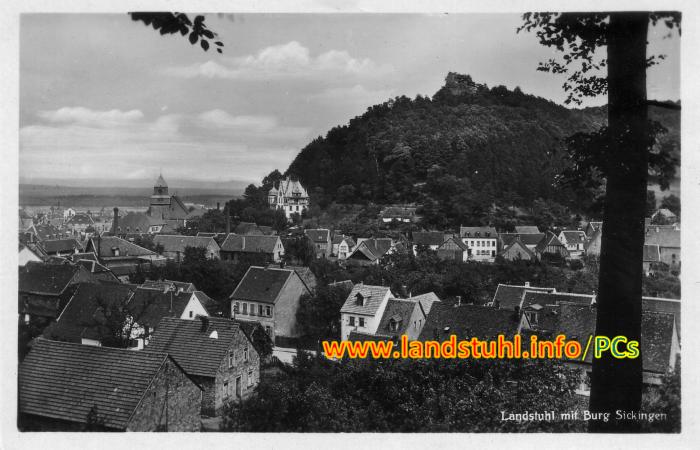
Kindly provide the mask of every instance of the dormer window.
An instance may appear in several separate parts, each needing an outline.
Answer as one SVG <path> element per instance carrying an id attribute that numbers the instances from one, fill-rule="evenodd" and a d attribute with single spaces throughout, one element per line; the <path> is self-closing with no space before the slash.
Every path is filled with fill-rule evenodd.
<path id="1" fill-rule="evenodd" d="M 364 306 L 365 304 L 365 298 L 361 293 L 357 293 L 355 297 L 355 301 L 357 306 Z"/>
<path id="2" fill-rule="evenodd" d="M 401 318 L 392 317 L 389 321 L 389 327 L 390 331 L 394 331 L 395 332 L 399 330 L 401 323 Z"/>

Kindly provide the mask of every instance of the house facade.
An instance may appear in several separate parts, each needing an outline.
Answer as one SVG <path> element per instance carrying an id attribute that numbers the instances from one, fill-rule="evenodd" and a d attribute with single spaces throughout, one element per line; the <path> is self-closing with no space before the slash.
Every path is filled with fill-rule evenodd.
<path id="1" fill-rule="evenodd" d="M 382 286 L 374 286 L 358 284 L 353 287 L 340 311 L 341 327 L 341 339 L 347 341 L 351 332 L 358 332 L 368 334 L 376 334 L 380 321 L 383 316 L 389 300 L 392 296 L 390 288 Z"/>
<path id="2" fill-rule="evenodd" d="M 304 232 L 305 236 L 310 240 L 316 253 L 316 258 L 326 258 L 331 256 L 332 246 L 331 233 L 329 229 L 306 229 Z"/>
<path id="3" fill-rule="evenodd" d="M 339 234 L 335 234 L 333 237 L 331 254 L 336 257 L 340 260 L 345 260 L 351 254 L 355 247 L 355 242 L 352 237 L 346 236 Z"/>
<path id="4" fill-rule="evenodd" d="M 462 240 L 455 236 L 451 236 L 437 248 L 437 254 L 440 259 L 447 260 L 461 261 L 464 262 L 468 261 L 470 256 L 470 251 L 467 245 Z"/>
<path id="5" fill-rule="evenodd" d="M 248 398 L 260 381 L 260 358 L 253 344 L 237 323 L 227 318 L 198 317 L 194 320 L 185 320 L 173 318 L 164 318 L 157 328 L 144 352 L 168 353 L 203 390 L 201 409 L 202 414 L 208 416 L 218 415 L 227 402 L 235 402 Z"/>
<path id="6" fill-rule="evenodd" d="M 257 321 L 264 327 L 273 341 L 278 338 L 298 338 L 302 333 L 297 324 L 296 316 L 301 296 L 305 294 L 310 294 L 310 290 L 295 270 L 267 267 L 251 266 L 231 295 L 231 317 L 237 320 Z"/>
<path id="7" fill-rule="evenodd" d="M 681 236 L 680 227 L 674 226 L 650 225 L 647 229 L 645 239 L 645 245 L 658 245 L 660 261 L 668 266 L 669 270 L 673 271 L 680 272 L 681 268 Z"/>
<path id="8" fill-rule="evenodd" d="M 462 241 L 468 248 L 470 252 L 470 258 L 475 261 L 488 262 L 493 262 L 497 254 L 498 246 L 498 235 L 494 227 L 460 227 L 460 237 Z"/>
<path id="9" fill-rule="evenodd" d="M 305 210 L 309 208 L 309 197 L 307 192 L 300 182 L 287 177 L 286 179 L 282 180 L 268 192 L 268 203 L 270 208 L 282 210 L 285 215 L 290 221 L 293 214 L 302 215 Z"/>
<path id="10" fill-rule="evenodd" d="M 519 238 L 515 238 L 517 239 L 512 240 L 510 244 L 503 249 L 499 254 L 503 258 L 510 261 L 518 261 L 516 260 L 529 261 L 536 260 L 537 258 L 533 251 L 531 251 Z"/>
<path id="11" fill-rule="evenodd" d="M 224 260 L 231 260 L 236 261 L 240 259 L 242 255 L 258 254 L 264 256 L 270 262 L 280 262 L 284 254 L 284 247 L 282 241 L 279 236 L 259 235 L 238 235 L 231 233 L 222 241 L 220 251 L 220 257 Z"/>

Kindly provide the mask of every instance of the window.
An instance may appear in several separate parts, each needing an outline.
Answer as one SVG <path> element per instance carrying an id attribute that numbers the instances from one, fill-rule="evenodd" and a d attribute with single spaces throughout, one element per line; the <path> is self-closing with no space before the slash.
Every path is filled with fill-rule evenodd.
<path id="1" fill-rule="evenodd" d="M 230 350 L 228 356 L 228 367 L 231 368 L 233 367 L 234 363 L 234 351 L 232 350 Z"/>
<path id="2" fill-rule="evenodd" d="M 253 386 L 254 383 L 253 372 L 254 371 L 250 370 L 248 372 L 248 387 Z"/>
<path id="3" fill-rule="evenodd" d="M 265 330 L 269 337 L 272 337 L 272 330 L 270 326 L 266 326 L 265 329 Z"/>
<path id="4" fill-rule="evenodd" d="M 258 314 L 259 316 L 263 316 L 263 307 L 262 305 L 258 305 Z"/>
<path id="5" fill-rule="evenodd" d="M 193 311 L 189 311 L 189 318 L 193 318 Z"/>
<path id="6" fill-rule="evenodd" d="M 229 385 L 228 381 L 227 381 L 223 383 L 222 396 L 225 398 L 227 398 L 229 394 Z"/>
<path id="7" fill-rule="evenodd" d="M 365 319 L 361 317 L 359 319 L 359 325 L 360 327 L 364 327 L 365 325 Z"/>
<path id="8" fill-rule="evenodd" d="M 235 302 L 234 309 L 234 313 L 238 313 L 240 310 L 240 306 L 239 302 Z"/>
<path id="9" fill-rule="evenodd" d="M 255 308 L 255 304 L 252 304 L 251 302 L 250 307 L 250 315 L 253 315 L 254 317 L 256 309 Z"/>
<path id="10" fill-rule="evenodd" d="M 242 306 L 243 307 L 242 314 L 247 314 L 247 309 L 248 305 L 247 303 L 243 303 Z"/>
<path id="11" fill-rule="evenodd" d="M 271 308 L 270 306 L 266 306 L 266 316 L 271 317 L 272 313 L 271 315 Z"/>
<path id="12" fill-rule="evenodd" d="M 399 322 L 393 319 L 389 321 L 389 325 L 390 331 L 397 331 L 399 327 Z"/>
<path id="13" fill-rule="evenodd" d="M 360 293 L 358 292 L 355 297 L 356 297 L 356 305 L 359 306 L 364 306 L 364 296 Z"/>
<path id="14" fill-rule="evenodd" d="M 355 326 L 355 318 L 354 316 L 350 316 L 349 319 L 349 325 L 351 326 Z"/>
<path id="15" fill-rule="evenodd" d="M 243 360 L 247 362 L 248 360 L 248 348 L 249 347 L 245 346 L 243 352 Z"/>

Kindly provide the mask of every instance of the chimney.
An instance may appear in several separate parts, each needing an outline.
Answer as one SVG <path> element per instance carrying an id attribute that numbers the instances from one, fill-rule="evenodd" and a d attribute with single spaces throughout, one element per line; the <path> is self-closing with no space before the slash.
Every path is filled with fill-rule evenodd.
<path id="1" fill-rule="evenodd" d="M 201 322 L 200 332 L 206 332 L 207 329 L 209 325 L 209 321 L 208 317 L 199 315 L 201 316 L 198 316 Z"/>
<path id="2" fill-rule="evenodd" d="M 113 226 L 113 230 L 112 228 L 113 235 L 117 236 L 117 231 L 118 227 L 119 217 L 118 215 L 119 211 L 118 207 L 114 207 L 113 212 L 114 210 Z"/>
<path id="3" fill-rule="evenodd" d="M 528 281 L 526 282 L 525 282 L 524 286 L 527 288 L 531 287 L 530 286 L 530 282 Z"/>

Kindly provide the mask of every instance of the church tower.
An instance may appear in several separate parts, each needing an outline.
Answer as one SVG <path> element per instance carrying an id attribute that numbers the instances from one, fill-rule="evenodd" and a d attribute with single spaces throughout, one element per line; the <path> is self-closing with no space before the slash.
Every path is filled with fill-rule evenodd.
<path id="1" fill-rule="evenodd" d="M 168 190 L 167 184 L 161 174 L 158 178 L 154 186 L 153 194 L 150 198 L 150 206 L 149 215 L 152 217 L 162 218 L 167 215 L 167 212 L 170 206 L 171 199 Z"/>

